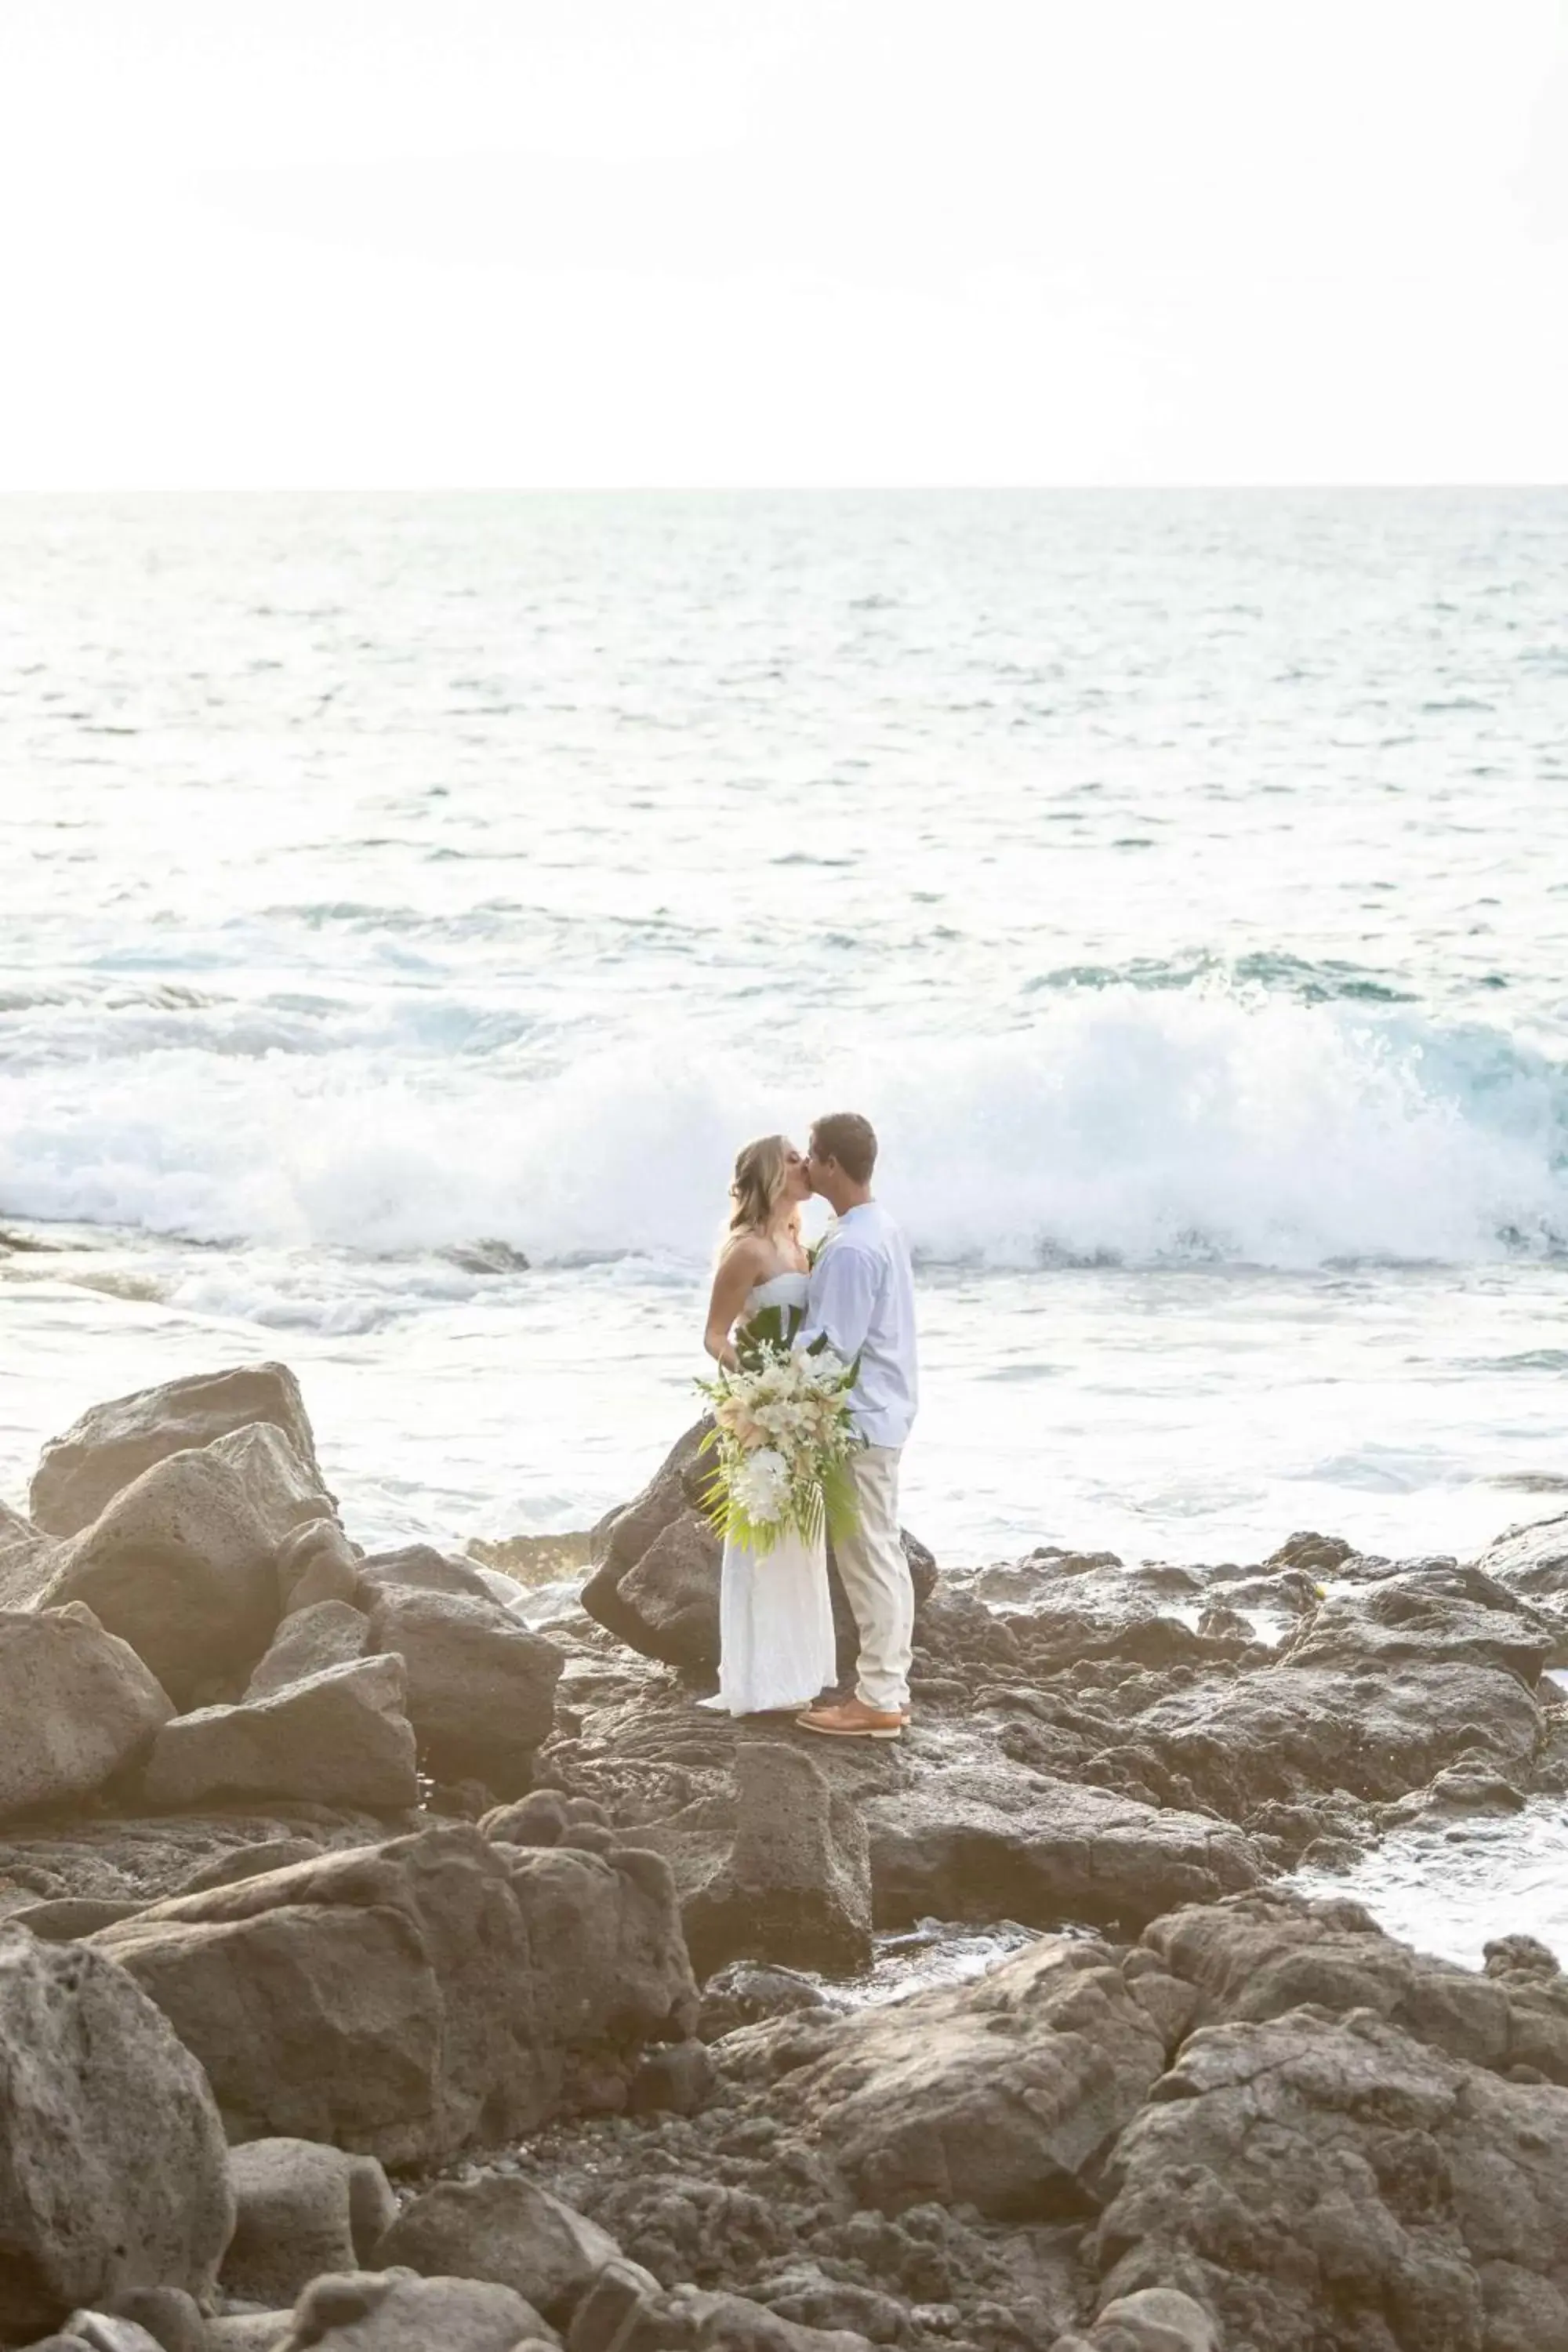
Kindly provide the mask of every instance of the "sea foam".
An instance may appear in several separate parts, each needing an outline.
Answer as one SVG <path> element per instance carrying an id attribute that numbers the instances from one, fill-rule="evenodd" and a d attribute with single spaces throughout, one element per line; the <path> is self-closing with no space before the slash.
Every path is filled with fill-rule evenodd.
<path id="1" fill-rule="evenodd" d="M 1568 1071 L 1544 1054 L 1493 1027 L 1441 1025 L 1407 1008 L 1316 1004 L 1217 987 L 1160 992 L 1114 987 L 1065 992 L 1020 1026 L 992 1037 L 914 1044 L 861 1024 L 830 1055 L 794 1055 L 785 1032 L 752 1058 L 715 1053 L 700 1033 L 650 1027 L 640 1042 L 528 1072 L 510 1055 L 447 1056 L 349 1034 L 300 1053 L 237 1056 L 163 1040 L 110 1058 L 0 1066 L 0 1216 L 94 1223 L 205 1240 L 395 1254 L 439 1250 L 480 1235 L 502 1238 L 537 1261 L 633 1254 L 700 1259 L 712 1248 L 732 1152 L 748 1136 L 781 1128 L 801 1138 L 816 1112 L 851 1105 L 869 1112 L 883 1136 L 882 1190 L 927 1259 L 1011 1266 L 1110 1258 L 1135 1264 L 1190 1259 L 1307 1268 L 1348 1259 L 1458 1263 L 1568 1248 Z"/>

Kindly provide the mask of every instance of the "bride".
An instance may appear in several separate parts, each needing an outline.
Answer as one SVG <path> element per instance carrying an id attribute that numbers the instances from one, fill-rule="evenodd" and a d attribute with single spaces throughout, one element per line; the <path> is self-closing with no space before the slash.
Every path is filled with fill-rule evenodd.
<path id="1" fill-rule="evenodd" d="M 724 1546 L 721 1595 L 720 1692 L 704 1705 L 737 1716 L 803 1708 L 836 1682 L 836 1643 L 823 1538 L 809 1546 L 792 1532 L 763 1556 L 730 1538 Z M 767 1307 L 804 1308 L 807 1291 L 808 1261 L 800 1239 L 800 1206 L 811 1192 L 805 1158 L 782 1136 L 752 1141 L 735 1162 L 729 1234 L 717 1265 L 703 1341 L 709 1354 L 728 1368 L 737 1364 L 735 1334 Z"/>

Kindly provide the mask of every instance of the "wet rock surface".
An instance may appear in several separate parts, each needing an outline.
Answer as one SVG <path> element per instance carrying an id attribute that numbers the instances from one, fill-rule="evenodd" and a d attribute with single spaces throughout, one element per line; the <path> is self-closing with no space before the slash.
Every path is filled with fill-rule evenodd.
<path id="1" fill-rule="evenodd" d="M 1047 1938 L 972 1985 L 852 2016 L 828 2027 L 821 2056 L 800 2063 L 797 2053 L 814 2028 L 791 2022 L 754 2029 L 725 2050 L 720 2063 L 775 2083 L 774 2112 L 829 2155 L 863 2205 L 893 2216 L 919 2206 L 965 2204 L 989 2218 L 1068 2221 L 1093 2210 L 1098 2175 L 1111 2145 L 1144 2101 L 1165 2063 L 1165 2032 L 1123 1978 L 1111 1949 L 1094 1939 Z M 791 2063 L 774 2076 L 780 2053 Z"/>
<path id="2" fill-rule="evenodd" d="M 26 2310 L 0 2302 L 0 2340 L 261 2352 L 315 2345 L 735 2352 L 1542 2352 L 1567 2343 L 1568 1985 L 1552 1953 L 1505 1919 L 1478 1970 L 1426 1957 L 1334 1888 L 1333 1872 L 1561 1803 L 1568 1793 L 1568 1708 L 1547 1670 L 1564 1651 L 1567 1521 L 1510 1534 L 1477 1564 L 1376 1559 L 1330 1536 L 1296 1535 L 1261 1563 L 1174 1567 L 1059 1549 L 946 1576 L 908 1538 L 920 1596 L 912 1725 L 895 1744 L 813 1743 L 785 1716 L 738 1723 L 700 1706 L 716 1645 L 718 1552 L 696 1507 L 693 1430 L 632 1504 L 602 1523 L 583 1608 L 561 1587 L 542 1635 L 512 1612 L 517 1589 L 426 1543 L 365 1555 L 336 1514 L 291 1378 L 262 1366 L 119 1400 L 50 1447 L 32 1517 L 0 1510 L 0 1681 L 12 1741 L 0 1778 L 0 1956 L 26 1955 L 19 1984 L 64 1969 L 96 2003 L 89 2061 L 58 2021 L 0 2042 L 20 2089 L 0 2124 L 32 2165 L 21 2239 L 0 2212 L 0 2279 L 30 2278 Z M 59 2218 L 39 2149 L 64 2117 L 107 2179 Z M 204 2147 L 180 2227 L 141 2168 L 165 2101 L 171 2147 Z M 164 2079 L 141 2112 L 125 2089 L 148 2063 Z"/>

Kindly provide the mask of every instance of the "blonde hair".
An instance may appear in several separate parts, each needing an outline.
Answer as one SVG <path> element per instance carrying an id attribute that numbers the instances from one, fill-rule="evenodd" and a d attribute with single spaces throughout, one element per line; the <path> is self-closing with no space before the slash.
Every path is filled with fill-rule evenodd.
<path id="1" fill-rule="evenodd" d="M 788 1143 L 784 1136 L 774 1135 L 752 1140 L 737 1155 L 730 1193 L 731 1208 L 728 1234 L 732 1237 L 750 1233 L 765 1233 L 772 1227 L 786 1182 Z"/>

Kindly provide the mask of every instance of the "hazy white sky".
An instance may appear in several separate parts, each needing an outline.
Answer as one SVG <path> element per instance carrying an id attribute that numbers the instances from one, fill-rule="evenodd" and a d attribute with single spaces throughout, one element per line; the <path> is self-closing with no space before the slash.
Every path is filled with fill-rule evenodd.
<path id="1" fill-rule="evenodd" d="M 1568 0 L 0 0 L 0 488 L 1568 479 Z"/>

